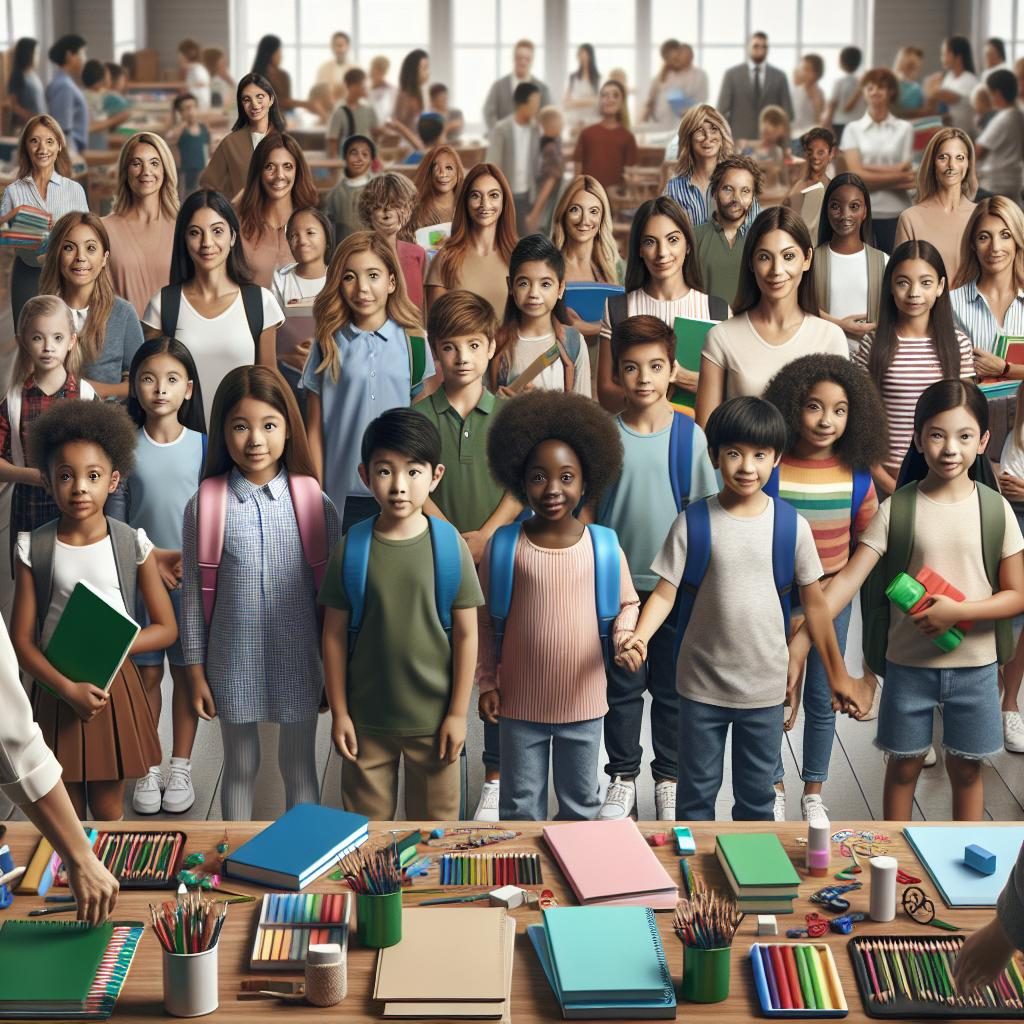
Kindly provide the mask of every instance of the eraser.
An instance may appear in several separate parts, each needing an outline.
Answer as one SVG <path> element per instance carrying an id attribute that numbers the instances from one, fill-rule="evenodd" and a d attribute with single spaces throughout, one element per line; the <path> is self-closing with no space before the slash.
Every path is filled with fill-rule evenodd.
<path id="1" fill-rule="evenodd" d="M 777 918 L 773 915 L 757 915 L 757 930 L 756 934 L 759 936 L 774 936 L 778 934 Z"/>
<path id="2" fill-rule="evenodd" d="M 696 851 L 695 841 L 689 827 L 684 827 L 678 826 L 673 828 L 673 834 L 675 839 L 678 855 L 683 856 L 695 855 Z"/>
<path id="3" fill-rule="evenodd" d="M 649 844 L 655 846 L 661 846 L 666 845 L 668 838 L 666 833 L 657 833 L 649 836 Z"/>
<path id="4" fill-rule="evenodd" d="M 970 868 L 984 875 L 991 875 L 995 873 L 996 867 L 996 855 L 975 844 L 966 846 L 964 853 L 964 863 Z"/>
<path id="5" fill-rule="evenodd" d="M 525 890 L 519 887 L 511 885 L 506 885 L 491 891 L 489 895 L 489 901 L 491 906 L 500 906 L 510 909 L 514 909 L 525 904 L 527 894 Z"/>

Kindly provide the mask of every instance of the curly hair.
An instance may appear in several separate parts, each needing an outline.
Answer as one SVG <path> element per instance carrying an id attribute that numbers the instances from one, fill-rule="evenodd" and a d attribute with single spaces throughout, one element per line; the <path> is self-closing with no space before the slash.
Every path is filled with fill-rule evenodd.
<path id="1" fill-rule="evenodd" d="M 58 401 L 32 423 L 28 438 L 28 456 L 29 464 L 48 473 L 57 450 L 67 443 L 84 442 L 95 444 L 105 452 L 113 468 L 123 475 L 130 474 L 134 470 L 137 427 L 123 407 L 116 403 L 82 400 Z"/>
<path id="2" fill-rule="evenodd" d="M 611 416 L 594 401 L 581 395 L 556 391 L 536 390 L 512 399 L 501 407 L 488 434 L 487 445 L 488 461 L 492 475 L 498 484 L 526 504 L 525 476 L 528 459 L 537 446 L 548 440 L 562 441 L 574 451 L 582 466 L 587 504 L 596 503 L 621 473 L 624 452 L 619 433 Z"/>
<path id="3" fill-rule="evenodd" d="M 833 382 L 845 391 L 848 403 L 848 420 L 846 430 L 833 447 L 834 454 L 850 469 L 868 469 L 882 461 L 888 452 L 888 433 L 886 412 L 879 393 L 866 371 L 846 358 L 827 354 L 813 354 L 798 358 L 785 366 L 772 378 L 763 397 L 778 408 L 786 423 L 788 434 L 786 449 L 791 452 L 799 439 L 803 406 L 812 387 L 822 381 Z"/>
<path id="4" fill-rule="evenodd" d="M 375 210 L 397 208 L 400 212 L 401 223 L 397 238 L 411 243 L 415 238 L 409 225 L 418 199 L 414 186 L 406 176 L 390 172 L 386 172 L 370 180 L 360 193 L 357 202 L 357 210 L 364 227 L 368 230 L 373 231 L 372 215 Z"/>

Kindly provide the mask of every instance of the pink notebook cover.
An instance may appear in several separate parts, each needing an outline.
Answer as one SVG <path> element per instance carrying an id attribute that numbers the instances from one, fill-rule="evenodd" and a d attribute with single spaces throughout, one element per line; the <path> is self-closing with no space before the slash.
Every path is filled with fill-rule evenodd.
<path id="1" fill-rule="evenodd" d="M 646 906 L 658 910 L 674 909 L 678 899 L 677 887 L 632 820 L 615 821 L 586 821 L 544 827 L 544 837 L 581 904 Z"/>

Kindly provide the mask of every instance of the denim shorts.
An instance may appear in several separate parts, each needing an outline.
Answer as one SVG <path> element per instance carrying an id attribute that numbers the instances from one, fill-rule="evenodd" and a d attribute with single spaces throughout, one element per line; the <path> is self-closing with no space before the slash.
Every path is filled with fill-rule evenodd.
<path id="1" fill-rule="evenodd" d="M 979 759 L 1001 750 L 1003 742 L 997 665 L 941 669 L 901 666 L 887 661 L 880 703 L 876 747 L 895 756 L 911 757 L 924 754 L 932 742 L 934 709 L 941 708 L 943 725 L 942 746 L 947 753 L 969 759 Z"/>
<path id="2" fill-rule="evenodd" d="M 133 655 L 132 659 L 137 667 L 162 666 L 165 654 L 170 665 L 177 667 L 184 667 L 185 663 L 180 641 L 181 619 L 181 588 L 179 587 L 169 592 L 179 632 L 178 638 L 174 642 L 166 651 L 162 650 L 152 651 Z M 144 627 L 151 624 L 140 592 L 137 610 L 139 624 Z"/>

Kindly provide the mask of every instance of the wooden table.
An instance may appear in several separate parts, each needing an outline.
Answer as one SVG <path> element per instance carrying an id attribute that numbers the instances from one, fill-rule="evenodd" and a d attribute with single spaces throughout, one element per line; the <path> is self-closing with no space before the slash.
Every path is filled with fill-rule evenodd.
<path id="1" fill-rule="evenodd" d="M 248 964 L 261 902 L 231 905 L 220 941 L 220 1017 L 249 1021 L 286 1012 L 290 1019 L 308 1018 L 368 1021 L 380 1019 L 381 1006 L 370 998 L 376 951 L 360 949 L 353 938 L 348 961 L 349 994 L 341 1006 L 327 1009 L 283 1007 L 277 1000 L 241 1001 L 236 998 L 242 977 L 269 977 L 269 973 L 249 973 Z M 539 911 L 523 909 L 512 912 L 518 923 L 512 994 L 515 1024 L 563 1019 L 524 929 L 539 920 Z M 730 998 L 726 1002 L 707 1006 L 680 1002 L 679 1019 L 700 1017 L 726 1024 L 745 1022 L 759 1016 L 748 959 L 749 946 L 756 940 L 756 919 L 745 919 L 734 943 Z M 117 1021 L 141 1021 L 163 1016 L 160 947 L 147 928 L 113 1018 Z M 906 870 L 922 878 L 922 886 L 935 902 L 938 915 L 969 931 L 990 920 L 993 910 L 947 910 L 903 838 L 901 823 L 867 822 L 835 822 L 833 828 L 886 832 L 891 838 L 889 850 Z M 698 853 L 689 862 L 710 888 L 728 890 L 714 853 L 715 834 L 770 829 L 771 824 L 718 822 L 693 825 Z M 496 845 L 493 849 L 538 850 L 543 856 L 544 888 L 551 888 L 562 906 L 575 904 L 574 898 L 539 834 L 543 823 L 514 823 L 508 827 L 524 832 L 519 839 Z M 233 849 L 262 827 L 262 823 L 203 822 L 182 822 L 188 836 L 187 851 L 204 851 L 209 862 L 225 832 Z M 866 1021 L 846 947 L 847 937 L 829 934 L 825 939 L 832 947 L 850 1009 L 849 1021 Z M 787 928 L 803 925 L 804 915 L 817 908 L 805 898 L 824 885 L 836 883 L 830 878 L 803 880 L 795 914 L 778 917 L 781 941 Z M 858 935 L 922 933 L 934 937 L 945 933 L 912 922 L 899 910 L 896 922 L 884 925 L 866 921 L 855 929 Z M 148 920 L 148 904 L 162 898 L 159 892 L 124 892 L 118 902 L 116 919 Z M 29 823 L 11 822 L 6 836 L 17 864 L 27 863 L 38 837 Z M 672 914 L 657 914 L 670 969 L 678 988 L 683 952 L 672 928 Z M 805 834 L 805 826 L 794 822 L 775 826 L 795 866 L 803 864 L 803 848 L 795 840 Z M 0 920 L 23 915 L 43 902 L 40 897 L 18 896 L 9 910 L 0 913 Z M 680 875 L 673 844 L 654 848 L 674 879 Z M 381 836 L 389 829 L 421 828 L 425 837 L 432 826 L 419 823 L 380 823 L 371 829 L 371 837 Z M 421 847 L 435 862 L 428 877 L 416 879 L 415 888 L 436 888 L 438 849 Z M 852 910 L 868 911 L 868 885 L 849 894 Z M 261 895 L 267 890 L 225 877 L 225 888 Z M 344 887 L 324 875 L 306 891 L 333 892 Z M 666 823 L 646 822 L 639 826 L 645 836 L 666 830 Z M 833 873 L 845 866 L 833 845 Z M 113 828 L 147 827 L 145 822 L 121 822 Z M 300 973 L 277 972 L 276 978 L 300 978 Z M 162 820 L 151 827 L 178 827 Z M 453 895 L 471 890 L 452 888 Z"/>

